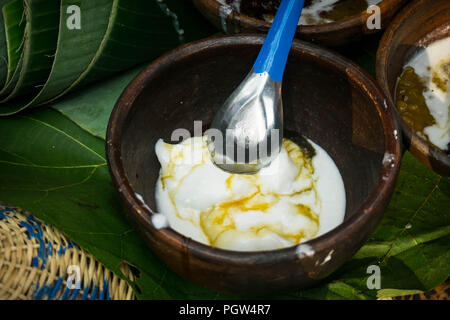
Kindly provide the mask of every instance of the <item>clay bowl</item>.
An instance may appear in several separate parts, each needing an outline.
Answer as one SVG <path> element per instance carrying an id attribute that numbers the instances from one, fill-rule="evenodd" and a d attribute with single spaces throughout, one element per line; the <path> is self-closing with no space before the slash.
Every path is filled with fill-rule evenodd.
<path id="1" fill-rule="evenodd" d="M 155 209 L 154 191 L 160 168 L 153 148 L 158 138 L 169 142 L 173 131 L 178 128 L 193 130 L 193 120 L 202 121 L 205 131 L 217 110 L 248 72 L 264 40 L 260 35 L 212 37 L 211 38 L 183 46 L 162 57 L 143 70 L 129 85 L 119 99 L 111 115 L 107 132 L 107 157 L 111 175 L 128 217 L 139 231 L 147 244 L 171 269 L 185 278 L 209 288 L 222 292 L 239 295 L 252 294 L 264 294 L 285 289 L 309 286 L 329 275 L 356 253 L 379 222 L 393 190 L 399 167 L 402 149 L 396 133 L 397 127 L 390 109 L 384 107 L 385 98 L 370 76 L 350 61 L 325 49 L 298 40 L 294 41 L 285 76 L 283 94 L 286 135 L 305 135 L 323 147 L 335 161 L 343 177 L 346 189 L 347 205 L 345 220 L 339 227 L 320 237 L 296 247 L 264 252 L 237 252 L 213 248 L 185 237 L 169 228 L 157 230 L 152 224 L 151 217 Z M 311 255 L 297 254 L 308 248 L 315 252 Z M 135 193 L 142 195 L 147 206 L 142 204 Z"/>
<path id="2" fill-rule="evenodd" d="M 302 26 L 297 29 L 296 37 L 305 40 L 328 46 L 338 46 L 359 40 L 365 35 L 375 33 L 381 30 L 367 28 L 366 20 L 373 14 L 365 12 L 331 23 L 319 25 Z M 233 11 L 227 10 L 217 0 L 193 0 L 193 2 L 200 12 L 211 22 L 225 33 L 266 33 L 270 27 L 270 23 Z M 381 28 L 384 29 L 397 11 L 409 0 L 385 0 L 378 4 L 380 8 L 381 22 Z"/>
<path id="3" fill-rule="evenodd" d="M 403 66 L 415 52 L 433 42 L 442 38 L 450 36 L 450 0 L 419 0 L 411 3 L 397 15 L 381 39 L 376 59 L 376 77 L 379 84 L 386 95 L 390 105 L 395 106 L 395 90 L 398 77 L 402 74 Z M 431 144 L 411 130 L 394 107 L 393 108 L 403 132 L 404 142 L 414 156 L 431 169 L 444 176 L 450 177 L 450 156 Z"/>

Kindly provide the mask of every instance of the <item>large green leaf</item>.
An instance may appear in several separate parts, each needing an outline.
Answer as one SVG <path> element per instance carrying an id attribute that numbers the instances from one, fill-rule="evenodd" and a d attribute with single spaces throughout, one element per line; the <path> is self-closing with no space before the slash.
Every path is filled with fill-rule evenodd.
<path id="1" fill-rule="evenodd" d="M 70 95 L 53 104 L 53 107 L 74 121 L 91 134 L 104 139 L 106 135 L 106 128 L 110 114 L 117 100 L 125 88 L 130 82 L 143 68 L 143 66 L 138 66 L 113 78 L 102 82 L 95 86 L 90 87 Z M 94 105 L 92 101 L 98 101 Z"/>
<path id="2" fill-rule="evenodd" d="M 223 296 L 200 287 L 175 275 L 150 252 L 125 219 L 107 170 L 104 152 L 104 139 L 107 121 L 113 105 L 123 89 L 143 66 L 141 65 L 108 80 L 69 95 L 54 103 L 52 107 L 0 119 L 0 200 L 20 206 L 61 230 L 117 274 L 121 276 L 120 267 L 124 263 L 135 266 L 139 277 L 133 284 L 139 298 L 223 298 Z M 450 182 L 427 169 L 407 152 L 403 159 L 399 179 L 391 202 L 379 227 L 357 254 L 341 268 L 314 288 L 289 292 L 273 298 L 316 299 L 371 299 L 428 290 L 444 281 L 450 274 L 449 232 Z M 214 33 L 186 1 L 172 0 L 156 8 L 164 14 L 178 41 L 178 33 L 174 33 L 175 27 L 185 29 L 184 40 L 192 40 Z M 359 52 L 354 51 L 355 46 L 340 50 L 372 72 L 374 53 L 378 38 L 360 44 Z M 80 77 L 85 70 L 92 68 L 79 83 L 98 75 L 98 64 L 90 65 L 91 61 L 111 61 L 101 58 L 106 51 L 101 50 L 82 57 L 85 69 L 71 73 L 71 83 Z M 366 268 L 371 265 L 379 265 L 381 272 L 381 290 L 369 290 L 366 284 L 369 275 Z M 59 42 L 50 79 L 54 76 L 54 83 L 62 85 L 64 74 L 54 71 L 59 50 L 67 52 L 62 57 L 70 54 L 70 50 L 60 49 L 63 42 Z M 168 14 L 165 5 L 180 18 L 178 26 Z M 99 32 L 96 39 L 103 43 L 104 36 Z M 161 46 L 161 52 L 168 48 Z M 106 34 L 107 25 L 102 32 Z"/>
<path id="3" fill-rule="evenodd" d="M 120 275 L 120 263 L 125 262 L 137 266 L 141 273 L 137 284 L 142 292 L 141 297 L 152 298 L 211 297 L 210 292 L 178 278 L 156 259 L 143 243 L 125 220 L 107 170 L 104 153 L 104 141 L 88 134 L 72 122 L 55 111 L 45 109 L 29 114 L 0 120 L 0 136 L 4 137 L 0 143 L 0 200 L 15 203 L 29 210 L 45 221 L 55 226 L 93 254 L 109 268 Z"/>
<path id="4" fill-rule="evenodd" d="M 5 103 L 20 95 L 37 92 L 49 74 L 51 69 L 54 53 L 56 49 L 56 42 L 58 31 L 57 23 L 58 23 L 59 6 L 58 2 L 51 0 L 24 0 L 25 12 L 25 18 L 26 22 L 23 43 L 23 51 L 21 57 L 20 67 L 16 70 L 19 74 L 17 81 L 13 90 L 1 101 L 3 110 L 9 108 Z M 16 109 L 15 102 L 11 108 Z"/>
<path id="5" fill-rule="evenodd" d="M 105 77 L 134 65 L 140 61 L 146 60 L 178 44 L 178 34 L 159 31 L 167 27 L 171 22 L 168 17 L 161 12 L 156 1 L 142 1 L 114 0 L 107 30 L 98 50 L 88 66 L 71 85 L 53 99 L 55 99 L 78 87 L 82 86 Z M 158 46 L 154 45 L 158 42 Z"/>
<path id="6" fill-rule="evenodd" d="M 54 55 L 43 54 L 43 50 L 37 50 L 38 56 L 42 59 L 47 59 L 54 56 L 54 59 L 45 61 L 49 63 L 53 62 L 51 66 L 51 71 L 45 84 L 37 87 L 38 94 L 20 99 L 6 105 L 2 105 L 0 110 L 3 115 L 15 113 L 32 105 L 37 105 L 58 95 L 75 81 L 88 66 L 95 55 L 105 35 L 111 13 L 112 4 L 112 0 L 80 1 L 62 0 L 60 5 L 58 1 L 51 0 L 54 11 L 56 8 L 60 17 L 53 17 L 54 21 L 45 21 L 45 24 L 50 24 L 52 28 L 59 26 L 59 33 L 56 41 L 55 35 L 44 37 L 44 43 L 49 42 L 51 47 L 57 45 Z M 66 26 L 68 16 L 67 12 L 69 7 L 75 4 L 83 9 L 82 14 L 83 19 L 91 23 L 85 23 L 81 29 L 71 29 Z M 43 16 L 40 12 L 43 9 L 39 6 L 38 11 L 31 11 L 36 15 Z M 38 28 L 32 27 L 33 31 Z M 46 76 L 40 77 L 45 80 Z M 47 30 L 48 26 L 43 29 Z"/>
<path id="7" fill-rule="evenodd" d="M 8 48 L 6 42 L 5 25 L 5 21 L 3 16 L 3 12 L 1 13 L 0 14 L 0 88 L 2 88 L 7 79 L 8 71 Z M 4 6 L 9 0 L 0 0 L 0 8 L 3 8 Z"/>

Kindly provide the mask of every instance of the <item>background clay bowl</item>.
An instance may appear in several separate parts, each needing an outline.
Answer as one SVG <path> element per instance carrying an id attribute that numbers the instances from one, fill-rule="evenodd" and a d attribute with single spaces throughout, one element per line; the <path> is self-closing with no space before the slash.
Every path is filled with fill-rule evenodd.
<path id="1" fill-rule="evenodd" d="M 376 79 L 388 98 L 389 105 L 395 106 L 395 90 L 398 77 L 401 75 L 404 65 L 417 50 L 439 39 L 450 36 L 450 0 L 418 0 L 411 3 L 397 15 L 381 39 L 376 60 Z M 396 116 L 401 126 L 405 142 L 411 153 L 424 164 L 439 174 L 450 177 L 450 156 L 431 144 L 411 130 L 395 109 Z"/>
<path id="2" fill-rule="evenodd" d="M 305 40 L 328 46 L 338 46 L 361 39 L 366 34 L 372 34 L 381 30 L 368 29 L 366 22 L 371 14 L 364 11 L 357 15 L 331 23 L 320 25 L 302 26 L 297 29 L 296 37 Z M 255 33 L 266 33 L 271 25 L 268 22 L 247 16 L 234 11 L 229 14 L 223 14 L 227 11 L 220 8 L 224 6 L 215 0 L 193 0 L 195 5 L 203 15 L 217 27 L 226 33 L 244 33 L 248 32 Z M 379 3 L 381 18 L 381 27 L 384 29 L 397 11 L 409 0 L 385 0 Z"/>
<path id="3" fill-rule="evenodd" d="M 160 168 L 153 147 L 159 137 L 169 142 L 174 128 L 193 130 L 193 120 L 202 120 L 206 130 L 219 107 L 248 72 L 264 40 L 260 35 L 211 38 L 181 47 L 154 62 L 139 74 L 125 90 L 113 110 L 107 132 L 107 156 L 111 175 L 129 217 L 152 250 L 174 271 L 186 278 L 214 290 L 238 295 L 251 294 L 263 294 L 284 289 L 309 286 L 332 273 L 359 249 L 379 222 L 392 192 L 399 168 L 401 149 L 399 141 L 394 133 L 397 128 L 391 110 L 384 107 L 384 96 L 368 75 L 353 63 L 327 50 L 298 40 L 294 41 L 285 76 L 283 94 L 286 132 L 305 135 L 323 147 L 334 159 L 343 177 L 346 189 L 347 207 L 344 223 L 329 233 L 297 247 L 265 252 L 238 252 L 223 250 L 204 245 L 185 237 L 170 229 L 155 230 L 150 218 L 155 209 L 154 189 Z M 305 248 L 315 251 L 311 256 L 300 254 Z M 135 193 L 142 194 L 148 207 L 141 203 Z"/>

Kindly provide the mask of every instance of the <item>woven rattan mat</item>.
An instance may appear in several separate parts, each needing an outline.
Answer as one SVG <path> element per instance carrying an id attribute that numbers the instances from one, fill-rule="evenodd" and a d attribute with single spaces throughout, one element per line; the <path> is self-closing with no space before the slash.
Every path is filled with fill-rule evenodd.
<path id="1" fill-rule="evenodd" d="M 0 204 L 0 299 L 48 299 L 55 300 L 76 299 L 115 300 L 134 299 L 135 295 L 128 282 L 118 277 L 69 239 L 56 229 L 37 219 L 31 214 L 13 206 Z M 125 266 L 121 270 L 125 277 L 133 281 L 133 275 L 130 269 Z"/>

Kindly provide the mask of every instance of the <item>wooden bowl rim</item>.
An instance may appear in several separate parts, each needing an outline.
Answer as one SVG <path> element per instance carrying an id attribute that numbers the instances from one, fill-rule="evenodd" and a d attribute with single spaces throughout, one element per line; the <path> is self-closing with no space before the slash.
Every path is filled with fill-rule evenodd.
<path id="1" fill-rule="evenodd" d="M 432 144 L 413 131 L 406 123 L 398 112 L 394 102 L 394 98 L 390 93 L 387 76 L 388 59 L 391 47 L 391 43 L 397 31 L 411 15 L 420 10 L 420 7 L 425 4 L 428 0 L 413 0 L 396 15 L 384 33 L 379 43 L 379 46 L 376 55 L 376 65 L 375 69 L 376 79 L 381 89 L 387 98 L 389 104 L 394 113 L 397 120 L 400 123 L 401 129 L 407 133 L 403 135 L 408 139 L 408 143 L 412 148 L 412 153 L 418 152 L 423 158 L 428 158 L 429 154 L 434 154 L 438 162 L 449 168 L 450 168 L 450 157 L 446 155 L 443 151 Z M 425 163 L 429 168 L 430 164 Z M 412 142 L 414 139 L 414 145 Z"/>
<path id="2" fill-rule="evenodd" d="M 314 25 L 303 25 L 297 28 L 297 33 L 308 35 L 312 35 L 348 29 L 363 25 L 363 21 L 367 21 L 367 18 L 371 15 L 365 11 L 363 11 L 358 14 L 336 21 L 324 24 Z M 249 25 L 259 28 L 261 27 L 270 28 L 271 23 L 238 12 L 233 9 L 234 16 L 234 20 L 239 20 Z M 380 15 L 383 16 L 393 7 L 398 3 L 405 0 L 383 0 L 376 5 L 380 7 Z M 223 5 L 216 0 L 195 0 L 204 4 L 209 11 L 215 15 Z"/>
<path id="3" fill-rule="evenodd" d="M 400 138 L 396 139 L 393 134 L 394 130 L 400 131 L 390 108 L 386 108 L 385 98 L 382 92 L 368 73 L 351 61 L 329 50 L 304 41 L 295 40 L 291 49 L 302 55 L 306 54 L 319 60 L 323 60 L 333 67 L 338 67 L 341 72 L 350 76 L 356 77 L 352 82 L 360 88 L 366 95 L 372 99 L 380 117 L 385 138 L 385 152 L 394 155 L 394 162 L 389 166 L 381 166 L 380 174 L 374 187 L 355 214 L 334 229 L 318 237 L 301 244 L 286 248 L 276 250 L 249 252 L 243 252 L 220 249 L 194 241 L 169 228 L 156 230 L 151 221 L 152 212 L 143 205 L 137 198 L 126 175 L 121 156 L 121 143 L 122 127 L 135 100 L 150 81 L 155 78 L 171 65 L 183 59 L 186 54 L 196 54 L 218 48 L 235 45 L 262 45 L 264 37 L 260 35 L 241 35 L 239 36 L 218 36 L 205 39 L 182 46 L 157 59 L 136 76 L 123 92 L 113 110 L 108 124 L 106 140 L 106 152 L 109 170 L 116 188 L 122 200 L 130 206 L 137 218 L 137 223 L 144 227 L 149 236 L 164 242 L 180 251 L 202 259 L 212 259 L 221 263 L 231 263 L 251 266 L 257 262 L 270 264 L 284 260 L 298 259 L 297 254 L 298 247 L 307 245 L 316 252 L 333 249 L 336 243 L 344 240 L 349 234 L 356 233 L 376 214 L 378 210 L 386 205 L 393 191 L 396 179 L 398 175 L 402 153 L 401 151 Z"/>

